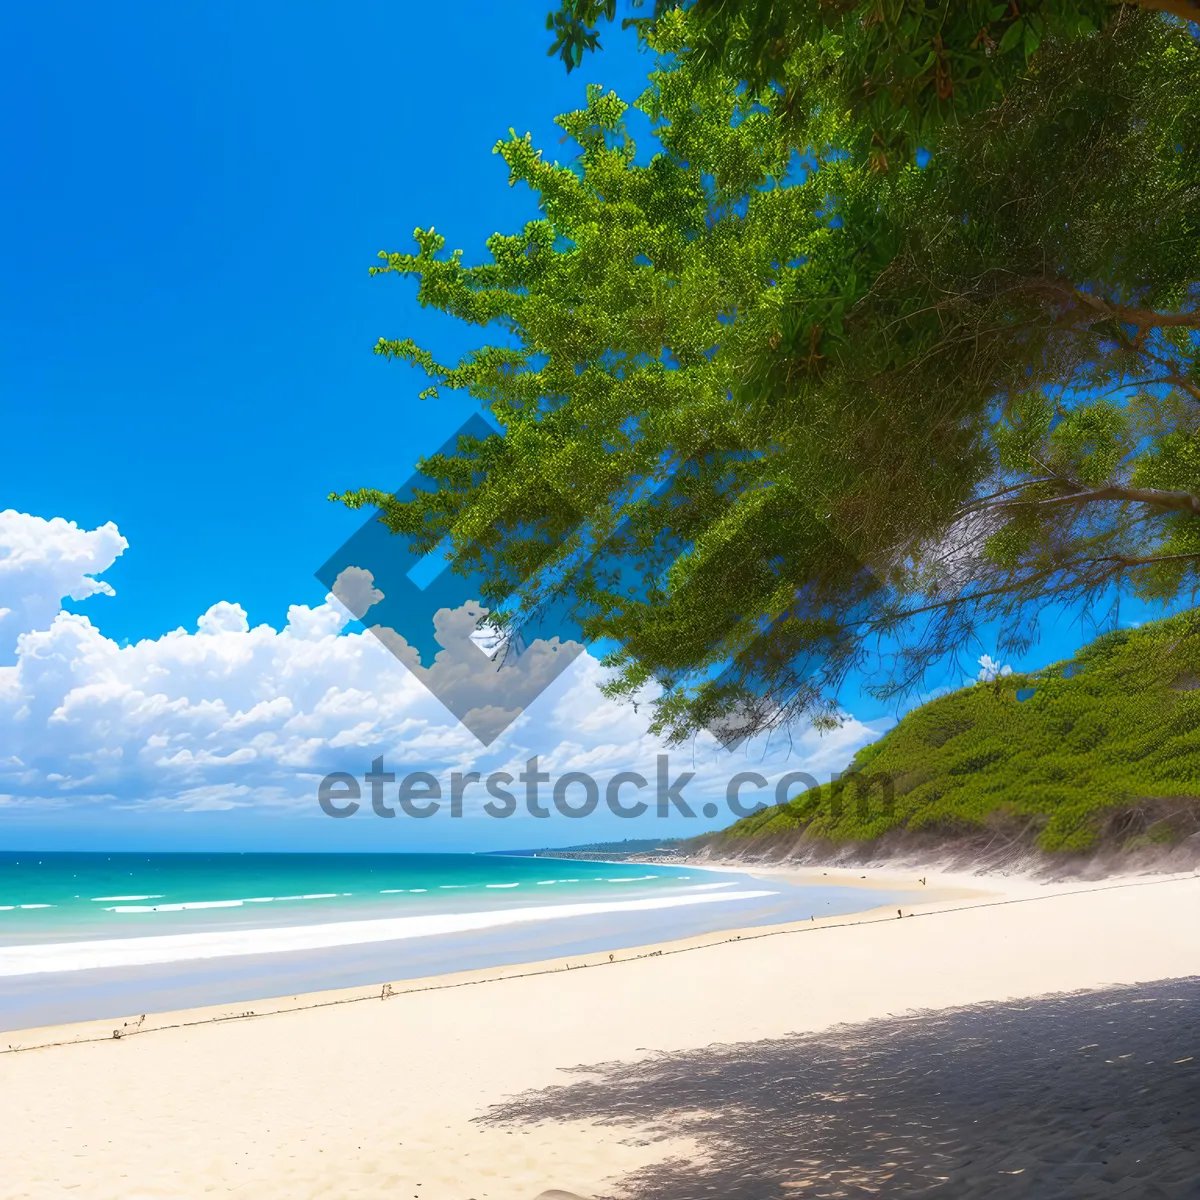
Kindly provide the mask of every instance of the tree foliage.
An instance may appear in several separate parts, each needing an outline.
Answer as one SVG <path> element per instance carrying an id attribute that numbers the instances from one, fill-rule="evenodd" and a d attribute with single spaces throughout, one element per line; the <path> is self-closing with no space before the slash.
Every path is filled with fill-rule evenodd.
<path id="1" fill-rule="evenodd" d="M 543 214 L 520 232 L 488 239 L 489 260 L 470 267 L 432 229 L 416 231 L 417 252 L 385 254 L 378 272 L 416 278 L 419 302 L 498 335 L 455 365 L 441 364 L 410 339 L 380 339 L 378 354 L 419 365 L 439 389 L 464 389 L 486 407 L 503 432 L 421 466 L 440 486 L 410 499 L 368 489 L 345 495 L 346 503 L 379 505 L 384 520 L 429 550 L 451 537 L 458 571 L 481 574 L 493 619 L 514 624 L 553 599 L 569 606 L 589 637 L 613 644 L 611 694 L 633 698 L 655 684 L 654 728 L 675 740 L 702 728 L 751 731 L 829 711 L 846 672 L 875 664 L 880 647 L 898 647 L 875 682 L 882 695 L 917 684 L 927 667 L 964 647 L 981 621 L 1002 621 L 1002 649 L 1029 643 L 1032 606 L 1130 589 L 1165 598 L 1193 585 L 1200 546 L 1200 45 L 1179 22 L 1122 6 L 1094 32 L 1047 38 L 997 102 L 941 125 L 932 160 L 871 163 L 872 124 L 834 100 L 839 47 L 824 38 L 799 43 L 787 58 L 785 82 L 752 86 L 693 54 L 692 16 L 670 9 L 644 31 L 661 64 L 636 106 L 652 122 L 659 148 L 638 154 L 619 97 L 589 86 L 586 107 L 558 119 L 580 152 L 569 164 L 548 163 L 525 135 L 498 144 L 512 183 L 531 187 Z"/>
<path id="2" fill-rule="evenodd" d="M 797 87 L 809 83 L 802 68 L 813 45 L 821 45 L 821 85 L 837 106 L 853 113 L 870 139 L 870 152 L 877 167 L 886 167 L 889 155 L 911 151 L 924 140 L 935 140 L 942 122 L 978 112 L 998 102 L 1024 71 L 1043 41 L 1090 36 L 1116 18 L 1130 4 L 1200 22 L 1200 0 L 933 0 L 691 0 L 686 4 L 691 32 L 682 52 L 698 66 L 744 81 L 751 87 L 777 86 L 785 106 L 795 101 Z M 548 53 L 561 57 L 568 71 L 580 66 L 586 53 L 600 48 L 600 24 L 616 20 L 616 0 L 567 0 L 547 17 L 547 28 L 556 34 Z M 630 16 L 622 21 L 647 39 L 678 10 L 673 0 L 629 0 Z"/>

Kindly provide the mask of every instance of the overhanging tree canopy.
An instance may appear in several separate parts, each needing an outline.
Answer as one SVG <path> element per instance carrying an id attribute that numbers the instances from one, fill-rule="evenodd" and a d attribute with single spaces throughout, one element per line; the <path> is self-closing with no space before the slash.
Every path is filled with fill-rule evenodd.
<path id="1" fill-rule="evenodd" d="M 772 84 L 779 89 L 785 111 L 814 81 L 807 70 L 814 44 L 822 47 L 816 70 L 823 90 L 839 108 L 853 113 L 869 143 L 874 165 L 885 169 L 890 155 L 912 150 L 920 138 L 936 138 L 939 125 L 994 105 L 1023 72 L 1043 41 L 1086 37 L 1121 17 L 1121 10 L 1133 6 L 1200 23 L 1200 0 L 937 0 L 683 0 L 627 0 L 630 14 L 621 24 L 635 27 L 644 40 L 675 20 L 680 7 L 688 11 L 689 37 L 681 50 L 695 67 L 725 74 L 757 88 Z M 569 71 L 581 65 L 586 52 L 599 49 L 600 24 L 616 20 L 617 0 L 565 0 L 545 21 L 555 36 L 548 53 L 559 56 Z"/>
<path id="2" fill-rule="evenodd" d="M 1009 647 L 1030 637 L 1029 602 L 1086 597 L 1115 585 L 1163 595 L 1191 585 L 1200 556 L 1200 288 L 1200 46 L 1179 24 L 1125 7 L 1096 34 L 1047 41 L 998 104 L 942 128 L 933 160 L 874 169 L 859 152 L 870 124 L 830 102 L 821 41 L 792 58 L 803 87 L 753 89 L 686 54 L 688 17 L 666 13 L 647 37 L 668 60 L 637 105 L 654 122 L 662 151 L 639 160 L 618 98 L 590 87 L 587 107 L 558 121 L 581 149 L 574 164 L 548 164 L 525 136 L 498 145 L 512 178 L 536 191 L 544 216 L 516 235 L 489 238 L 491 261 L 470 268 L 431 230 L 416 232 L 416 254 L 389 254 L 379 271 L 417 277 L 419 302 L 503 335 L 451 367 L 408 340 L 381 340 L 376 352 L 421 365 L 438 388 L 465 388 L 488 408 L 505 432 L 423 465 L 440 490 L 407 502 L 370 488 L 341 497 L 353 506 L 370 503 L 427 550 L 452 537 L 459 569 L 486 577 L 484 600 L 513 622 L 554 596 L 567 601 L 591 638 L 614 640 L 612 694 L 632 696 L 656 680 L 655 727 L 672 739 L 732 722 L 744 732 L 824 711 L 848 670 L 868 664 L 879 637 L 900 638 L 901 654 L 878 684 L 883 691 L 912 685 L 927 665 L 962 646 L 979 620 L 1005 619 Z"/>

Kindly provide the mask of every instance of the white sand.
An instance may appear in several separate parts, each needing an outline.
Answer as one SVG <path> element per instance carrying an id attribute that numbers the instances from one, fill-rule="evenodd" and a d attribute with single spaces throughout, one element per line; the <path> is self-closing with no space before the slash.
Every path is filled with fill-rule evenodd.
<path id="1" fill-rule="evenodd" d="M 148 1018 L 139 1031 L 113 1041 L 110 1023 L 0 1035 L 0 1042 L 20 1048 L 0 1053 L 0 1197 L 82 1196 L 120 1200 L 233 1194 L 258 1197 L 387 1197 L 391 1200 L 530 1200 L 544 1189 L 561 1188 L 586 1196 L 610 1193 L 628 1171 L 696 1149 L 683 1139 L 647 1141 L 625 1124 L 482 1125 L 472 1119 L 514 1094 L 569 1082 L 563 1070 L 670 1051 L 768 1038 L 914 1011 L 1200 974 L 1200 876 L 1064 885 L 929 875 L 930 902 L 898 919 L 892 909 L 773 931 L 746 930 L 739 940 L 696 939 L 663 947 L 661 955 L 632 952 L 523 969 L 507 968 L 396 986 L 392 998 L 352 1001 L 366 991 L 242 1006 L 261 1015 L 214 1022 L 223 1009 Z M 911 888 L 915 881 L 875 870 L 788 871 L 815 881 Z"/>

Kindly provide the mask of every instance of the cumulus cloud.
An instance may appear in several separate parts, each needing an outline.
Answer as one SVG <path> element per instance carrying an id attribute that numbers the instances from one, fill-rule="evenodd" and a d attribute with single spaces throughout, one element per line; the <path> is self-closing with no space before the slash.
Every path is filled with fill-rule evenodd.
<path id="1" fill-rule="evenodd" d="M 97 576 L 127 545 L 111 523 L 89 532 L 67 522 L 0 513 L 0 595 L 16 661 L 0 667 L 0 804 L 10 809 L 88 804 L 128 809 L 314 811 L 318 780 L 334 770 L 362 775 L 378 755 L 395 771 L 430 770 L 445 780 L 453 770 L 519 774 L 535 755 L 543 772 L 589 771 L 601 782 L 618 771 L 638 770 L 652 781 L 661 745 L 646 732 L 646 713 L 606 700 L 598 691 L 604 670 L 581 646 L 535 641 L 516 659 L 516 677 L 502 680 L 504 655 L 491 656 L 474 639 L 487 612 L 474 602 L 436 612 L 434 623 L 439 652 L 428 667 L 399 633 L 382 627 L 357 633 L 346 629 L 352 613 L 377 590 L 369 576 L 347 584 L 355 608 L 331 593 L 321 605 L 290 607 L 284 628 L 252 624 L 240 604 L 223 600 L 199 616 L 194 630 L 179 629 L 123 647 L 105 636 L 89 616 L 61 611 L 61 597 L 81 598 L 111 591 Z M 721 798 L 732 771 L 752 769 L 768 776 L 796 769 L 827 777 L 882 731 L 849 718 L 834 734 L 805 731 L 749 744 L 730 756 L 707 736 L 671 753 L 671 771 L 695 770 L 694 799 Z M 446 708 L 476 728 L 505 728 L 487 749 Z M 646 836 L 646 831 L 625 820 L 617 836 Z M 573 656 L 565 672 L 559 670 L 564 652 Z"/>
<path id="2" fill-rule="evenodd" d="M 340 571 L 332 587 L 332 593 L 348 610 L 357 619 L 361 620 L 372 606 L 385 598 L 384 593 L 376 587 L 372 571 L 352 565 Z"/>
<path id="3" fill-rule="evenodd" d="M 282 631 L 263 624 L 252 629 L 241 606 L 222 602 L 200 616 L 195 633 L 181 630 L 123 647 L 104 637 L 85 615 L 58 612 L 47 629 L 26 632 L 20 639 L 17 664 L 0 670 L 0 723 L 10 755 L 0 762 L 0 791 L 45 805 L 111 797 L 132 806 L 205 808 L 279 804 L 312 797 L 315 778 L 346 766 L 346 750 L 394 751 L 408 732 L 437 722 L 436 704 L 400 662 L 368 634 L 339 635 L 348 618 L 339 605 L 294 606 Z"/>
<path id="4" fill-rule="evenodd" d="M 984 654 L 979 660 L 980 668 L 976 677 L 978 682 L 993 682 L 996 678 L 1009 676 L 1014 672 L 1010 665 L 1000 665 L 988 655 Z"/>
<path id="5" fill-rule="evenodd" d="M 393 628 L 375 625 L 369 630 L 440 700 L 484 746 L 491 746 L 519 715 L 529 708 L 585 649 L 579 642 L 539 638 L 509 654 L 509 648 L 485 620 L 489 610 L 475 601 L 467 601 L 455 608 L 441 608 L 433 614 L 434 638 L 440 648 L 429 668 L 423 666 L 415 649 Z"/>
<path id="6" fill-rule="evenodd" d="M 11 660 L 18 635 L 23 631 L 47 628 L 60 609 L 64 597 L 80 601 L 97 594 L 114 595 L 112 586 L 94 577 L 109 568 L 129 545 L 112 522 L 93 530 L 84 530 L 62 518 L 45 519 L 9 510 L 0 511 L 0 662 Z"/>

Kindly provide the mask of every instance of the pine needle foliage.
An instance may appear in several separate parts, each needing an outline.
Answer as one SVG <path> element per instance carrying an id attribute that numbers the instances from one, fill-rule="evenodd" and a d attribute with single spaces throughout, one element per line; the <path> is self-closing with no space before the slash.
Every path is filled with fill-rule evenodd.
<path id="1" fill-rule="evenodd" d="M 813 44 L 821 45 L 820 84 L 832 104 L 851 113 L 868 135 L 872 160 L 877 169 L 887 169 L 888 161 L 937 140 L 942 126 L 997 104 L 1027 70 L 1042 43 L 1090 36 L 1118 19 L 1130 4 L 1186 22 L 1200 22 L 1200 0 L 791 0 L 689 0 L 681 5 L 668 0 L 629 0 L 622 27 L 634 27 L 645 41 L 686 9 L 690 33 L 682 52 L 697 66 L 741 80 L 752 88 L 776 87 L 785 110 L 793 106 L 803 85 L 811 83 L 802 67 Z M 545 22 L 555 36 L 547 53 L 560 57 L 569 72 L 581 65 L 587 53 L 600 49 L 600 25 L 616 21 L 617 0 L 566 0 Z"/>
<path id="2" fill-rule="evenodd" d="M 384 521 L 429 551 L 450 537 L 457 571 L 479 577 L 492 620 L 513 625 L 552 603 L 566 605 L 590 639 L 612 645 L 610 695 L 651 699 L 654 731 L 674 742 L 727 721 L 750 734 L 801 718 L 831 721 L 837 692 L 851 670 L 877 670 L 877 694 L 899 694 L 969 645 L 980 622 L 999 622 L 1002 653 L 1029 645 L 1045 602 L 1087 603 L 1125 591 L 1170 598 L 1195 586 L 1200 535 L 1200 43 L 1178 21 L 1124 6 L 1093 32 L 1046 38 L 997 103 L 942 125 L 932 160 L 873 163 L 871 123 L 838 102 L 827 39 L 798 43 L 787 59 L 792 88 L 754 87 L 689 53 L 690 16 L 672 9 L 646 35 L 662 64 L 635 105 L 653 124 L 658 148 L 639 156 L 619 97 L 592 85 L 584 107 L 557 120 L 579 151 L 570 163 L 548 162 L 526 134 L 496 145 L 512 182 L 532 189 L 543 214 L 518 233 L 488 239 L 489 259 L 471 267 L 432 229 L 415 231 L 416 253 L 386 253 L 376 272 L 417 279 L 419 302 L 495 334 L 485 347 L 446 365 L 410 339 L 380 339 L 377 354 L 419 366 L 431 378 L 426 397 L 462 388 L 487 408 L 501 432 L 420 464 L 438 490 L 402 498 L 369 488 L 340 497 L 351 506 L 378 505 Z"/>

